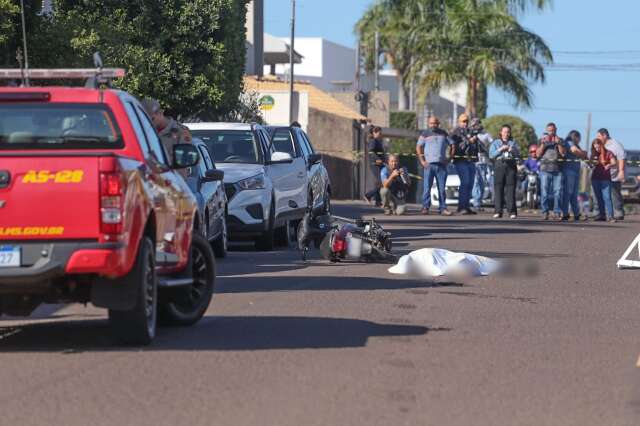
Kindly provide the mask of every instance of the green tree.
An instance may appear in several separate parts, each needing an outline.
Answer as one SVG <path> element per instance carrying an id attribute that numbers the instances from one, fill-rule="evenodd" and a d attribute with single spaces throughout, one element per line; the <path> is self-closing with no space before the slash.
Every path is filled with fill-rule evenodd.
<path id="1" fill-rule="evenodd" d="M 467 112 L 473 115 L 480 115 L 486 108 L 486 102 L 482 102 L 488 85 L 492 85 L 512 96 L 516 105 L 530 107 L 532 99 L 530 88 L 531 82 L 545 82 L 544 65 L 553 61 L 550 49 L 539 36 L 523 28 L 509 9 L 498 3 L 492 2 L 478 2 L 471 0 L 452 0 L 445 3 L 446 24 L 443 31 L 435 32 L 421 31 L 419 26 L 414 30 L 416 34 L 416 44 L 421 51 L 430 51 L 431 55 L 422 55 L 414 63 L 414 73 L 420 80 L 420 86 L 424 94 L 436 90 L 444 85 L 451 85 L 465 80 L 467 84 Z"/>
<path id="2" fill-rule="evenodd" d="M 55 11 L 52 17 L 38 16 L 40 1 L 26 0 L 26 6 L 30 66 L 35 67 L 63 66 L 67 67 L 90 66 L 93 51 L 100 51 L 106 66 L 117 66 L 127 69 L 127 76 L 115 85 L 140 97 L 156 97 L 169 113 L 183 119 L 195 118 L 210 120 L 241 110 L 240 96 L 242 92 L 245 54 L 245 21 L 247 0 L 149 0 L 130 2 L 117 2 L 110 0 L 59 0 L 55 2 Z M 21 40 L 19 22 L 14 19 L 11 33 L 3 47 L 2 65 L 15 66 L 15 50 Z"/>
<path id="3" fill-rule="evenodd" d="M 523 154 L 526 153 L 529 145 L 537 143 L 538 139 L 534 128 L 531 124 L 516 116 L 508 115 L 495 115 L 483 120 L 483 124 L 486 131 L 490 133 L 494 138 L 498 138 L 501 130 L 502 126 L 506 124 L 511 126 L 513 139 L 519 144 L 520 149 Z"/>
<path id="4" fill-rule="evenodd" d="M 493 85 L 513 96 L 517 105 L 530 106 L 531 96 L 529 85 L 531 81 L 544 81 L 544 64 L 552 61 L 551 52 L 541 38 L 518 25 L 517 16 L 531 8 L 541 10 L 550 4 L 551 0 L 380 0 L 370 7 L 356 26 L 356 31 L 365 47 L 367 69 L 372 69 L 376 54 L 373 50 L 373 40 L 376 30 L 380 36 L 380 43 L 386 62 L 396 69 L 404 91 L 403 102 L 406 106 L 410 82 L 415 78 L 420 84 L 422 97 L 446 85 L 467 81 L 469 113 L 485 117 L 487 101 L 487 86 Z"/>
<path id="5" fill-rule="evenodd" d="M 12 30 L 12 26 L 14 18 L 18 16 L 20 10 L 18 5 L 14 1 L 10 0 L 0 0 L 0 46 L 4 46 L 8 43 Z"/>

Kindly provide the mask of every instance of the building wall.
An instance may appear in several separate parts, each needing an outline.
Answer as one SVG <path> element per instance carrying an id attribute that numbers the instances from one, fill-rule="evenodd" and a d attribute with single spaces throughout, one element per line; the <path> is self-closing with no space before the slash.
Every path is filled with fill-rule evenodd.
<path id="1" fill-rule="evenodd" d="M 357 180 L 356 164 L 354 160 L 353 150 L 353 120 L 310 108 L 309 121 L 307 132 L 315 150 L 322 154 L 324 164 L 328 171 L 331 180 L 332 198 L 337 199 L 350 199 L 357 194 L 357 189 L 354 194 L 354 184 Z"/>
<path id="2" fill-rule="evenodd" d="M 321 38 L 315 38 L 297 37 L 294 42 L 294 49 L 303 56 L 302 63 L 295 65 L 294 72 L 296 80 L 305 80 L 325 91 L 338 91 L 342 89 L 342 85 L 332 83 L 340 81 L 347 81 L 353 83 L 347 87 L 352 90 L 355 77 L 355 50 L 329 41 Z M 289 64 L 277 64 L 276 69 L 276 75 L 282 78 L 289 75 Z M 265 66 L 264 73 L 269 73 L 269 67 Z M 290 39 L 282 38 L 282 40 L 288 43 Z"/>

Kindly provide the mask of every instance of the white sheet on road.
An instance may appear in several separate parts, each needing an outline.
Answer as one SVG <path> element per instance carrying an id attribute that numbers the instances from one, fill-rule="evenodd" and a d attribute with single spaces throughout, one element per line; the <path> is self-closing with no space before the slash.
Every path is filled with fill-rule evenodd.
<path id="1" fill-rule="evenodd" d="M 442 249 L 434 248 L 425 248 L 413 251 L 408 254 L 401 257 L 396 265 L 387 270 L 393 274 L 404 274 L 425 277 L 436 277 L 448 275 L 453 276 L 482 276 L 491 274 L 497 271 L 500 267 L 500 263 L 493 259 L 486 257 L 465 253 L 454 252 Z"/>

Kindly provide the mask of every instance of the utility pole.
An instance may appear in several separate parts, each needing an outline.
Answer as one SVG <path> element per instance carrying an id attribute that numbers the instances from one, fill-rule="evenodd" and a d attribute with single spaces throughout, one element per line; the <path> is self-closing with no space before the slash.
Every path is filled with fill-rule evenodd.
<path id="1" fill-rule="evenodd" d="M 360 90 L 360 75 L 361 69 L 360 65 L 361 61 L 360 40 L 358 40 L 356 47 L 356 59 L 355 80 L 355 91 L 357 94 Z"/>
<path id="2" fill-rule="evenodd" d="M 291 0 L 292 15 L 291 18 L 291 26 L 290 49 L 290 73 L 289 102 L 290 100 L 289 109 L 289 124 L 294 121 L 294 105 L 293 101 L 294 89 L 294 48 L 295 26 L 295 0 Z"/>
<path id="3" fill-rule="evenodd" d="M 375 33 L 375 43 L 374 41 L 375 46 L 374 47 L 375 51 L 374 58 L 374 73 L 375 71 L 374 80 L 374 87 L 375 91 L 379 91 L 379 55 L 380 51 L 379 38 L 379 33 L 377 30 Z"/>
<path id="4" fill-rule="evenodd" d="M 24 82 L 25 86 L 29 87 L 30 85 L 29 72 L 29 68 L 27 48 L 26 27 L 25 21 L 24 6 L 24 0 L 21 0 L 21 19 L 22 23 L 23 45 L 24 50 L 25 72 L 25 77 Z"/>

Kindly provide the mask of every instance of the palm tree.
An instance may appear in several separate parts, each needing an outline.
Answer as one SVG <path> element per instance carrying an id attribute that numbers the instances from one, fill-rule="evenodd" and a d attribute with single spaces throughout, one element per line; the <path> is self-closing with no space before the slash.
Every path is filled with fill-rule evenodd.
<path id="1" fill-rule="evenodd" d="M 487 85 L 492 84 L 514 95 L 516 104 L 528 106 L 531 102 L 531 95 L 528 87 L 529 81 L 544 81 L 543 63 L 553 61 L 548 48 L 538 36 L 523 29 L 517 22 L 517 15 L 532 7 L 540 10 L 551 4 L 551 0 L 380 0 L 370 7 L 356 26 L 356 31 L 365 46 L 372 46 L 375 32 L 379 32 L 381 45 L 386 62 L 396 69 L 403 90 L 401 106 L 407 107 L 410 82 L 414 79 L 418 80 L 423 95 L 442 86 L 466 81 L 468 85 L 468 104 L 472 113 L 485 116 Z M 376 52 L 371 48 L 366 51 L 367 69 L 372 69 Z"/>
<path id="2" fill-rule="evenodd" d="M 486 95 L 486 87 L 491 84 L 513 96 L 516 105 L 529 107 L 531 103 L 530 82 L 545 82 L 544 65 L 553 61 L 550 49 L 539 36 L 523 28 L 510 8 L 506 7 L 506 1 L 459 0 L 445 1 L 444 15 L 446 19 L 437 31 L 427 30 L 434 25 L 422 20 L 413 30 L 414 44 L 420 52 L 430 52 L 422 55 L 414 62 L 412 72 L 420 82 L 421 93 L 425 94 L 446 85 L 467 81 L 467 113 L 483 116 L 486 103 L 481 101 Z"/>

